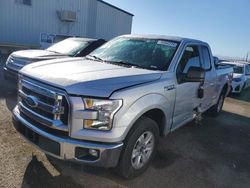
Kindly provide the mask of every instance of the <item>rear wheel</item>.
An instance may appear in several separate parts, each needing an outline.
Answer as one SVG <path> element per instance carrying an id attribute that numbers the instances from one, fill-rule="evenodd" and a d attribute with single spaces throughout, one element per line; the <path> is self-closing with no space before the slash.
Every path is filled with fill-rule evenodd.
<path id="1" fill-rule="evenodd" d="M 124 146 L 117 169 L 121 176 L 125 178 L 130 179 L 139 175 L 143 173 L 148 167 L 154 156 L 156 152 L 159 136 L 159 129 L 157 123 L 151 119 L 146 117 L 141 117 L 136 123 L 126 138 Z"/>
<path id="2" fill-rule="evenodd" d="M 225 96 L 224 92 L 222 92 L 219 97 L 218 102 L 212 107 L 211 108 L 209 111 L 209 114 L 215 117 L 219 115 L 222 110 L 224 102 Z"/>

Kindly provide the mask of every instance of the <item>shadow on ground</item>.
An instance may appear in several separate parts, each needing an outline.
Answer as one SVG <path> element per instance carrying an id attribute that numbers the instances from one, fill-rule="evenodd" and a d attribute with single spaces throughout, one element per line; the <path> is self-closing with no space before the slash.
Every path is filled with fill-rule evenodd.
<path id="1" fill-rule="evenodd" d="M 52 176 L 49 172 L 44 166 L 42 162 L 38 161 L 38 160 L 35 155 L 30 162 L 27 167 L 26 171 L 24 175 L 24 179 L 21 187 L 23 188 L 30 187 L 42 188 L 47 187 L 51 188 L 64 187 L 81 188 L 84 187 L 80 185 L 73 181 L 73 180 L 69 175 L 68 177 L 60 175 L 55 177 Z"/>

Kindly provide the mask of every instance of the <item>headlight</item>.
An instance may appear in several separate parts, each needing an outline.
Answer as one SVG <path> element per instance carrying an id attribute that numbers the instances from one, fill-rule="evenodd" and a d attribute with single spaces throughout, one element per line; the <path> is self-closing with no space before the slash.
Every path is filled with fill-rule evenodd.
<path id="1" fill-rule="evenodd" d="M 236 82 L 241 82 L 243 80 L 240 78 L 233 78 L 233 81 Z"/>
<path id="2" fill-rule="evenodd" d="M 84 125 L 83 125 L 85 129 L 89 129 L 106 130 L 110 130 L 112 127 L 112 123 L 114 115 L 121 107 L 122 105 L 122 100 L 106 100 L 96 99 L 84 98 L 85 109 L 90 110 L 94 110 L 92 111 L 97 112 L 97 118 L 93 120 L 92 118 L 91 120 L 85 119 L 84 121 Z"/>

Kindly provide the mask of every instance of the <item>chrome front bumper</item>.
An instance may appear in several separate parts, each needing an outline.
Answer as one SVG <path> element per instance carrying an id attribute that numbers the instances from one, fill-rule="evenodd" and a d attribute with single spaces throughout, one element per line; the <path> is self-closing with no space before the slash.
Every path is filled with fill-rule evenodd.
<path id="1" fill-rule="evenodd" d="M 98 143 L 73 139 L 69 137 L 63 138 L 50 134 L 38 128 L 27 121 L 21 116 L 17 106 L 13 111 L 13 120 L 14 126 L 19 133 L 20 133 L 22 137 L 33 145 L 37 147 L 45 153 L 59 159 L 79 162 L 85 164 L 103 167 L 108 168 L 117 166 L 119 159 L 120 154 L 122 149 L 123 143 L 109 144 L 102 143 L 98 142 Z M 98 159 L 94 160 L 84 160 L 77 158 L 76 150 L 80 148 L 85 149 L 94 149 L 99 152 Z"/>
<path id="2" fill-rule="evenodd" d="M 244 88 L 244 83 L 242 82 L 233 82 L 231 86 L 231 93 L 239 93 L 244 89 L 243 86 Z"/>

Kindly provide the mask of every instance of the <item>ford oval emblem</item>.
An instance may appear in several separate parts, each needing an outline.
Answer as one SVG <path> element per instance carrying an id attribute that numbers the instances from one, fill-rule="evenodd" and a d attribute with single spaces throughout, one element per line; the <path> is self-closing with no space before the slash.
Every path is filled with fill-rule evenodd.
<path id="1" fill-rule="evenodd" d="M 25 101 L 30 107 L 35 108 L 38 106 L 38 101 L 36 97 L 32 96 L 27 96 L 26 100 Z"/>

